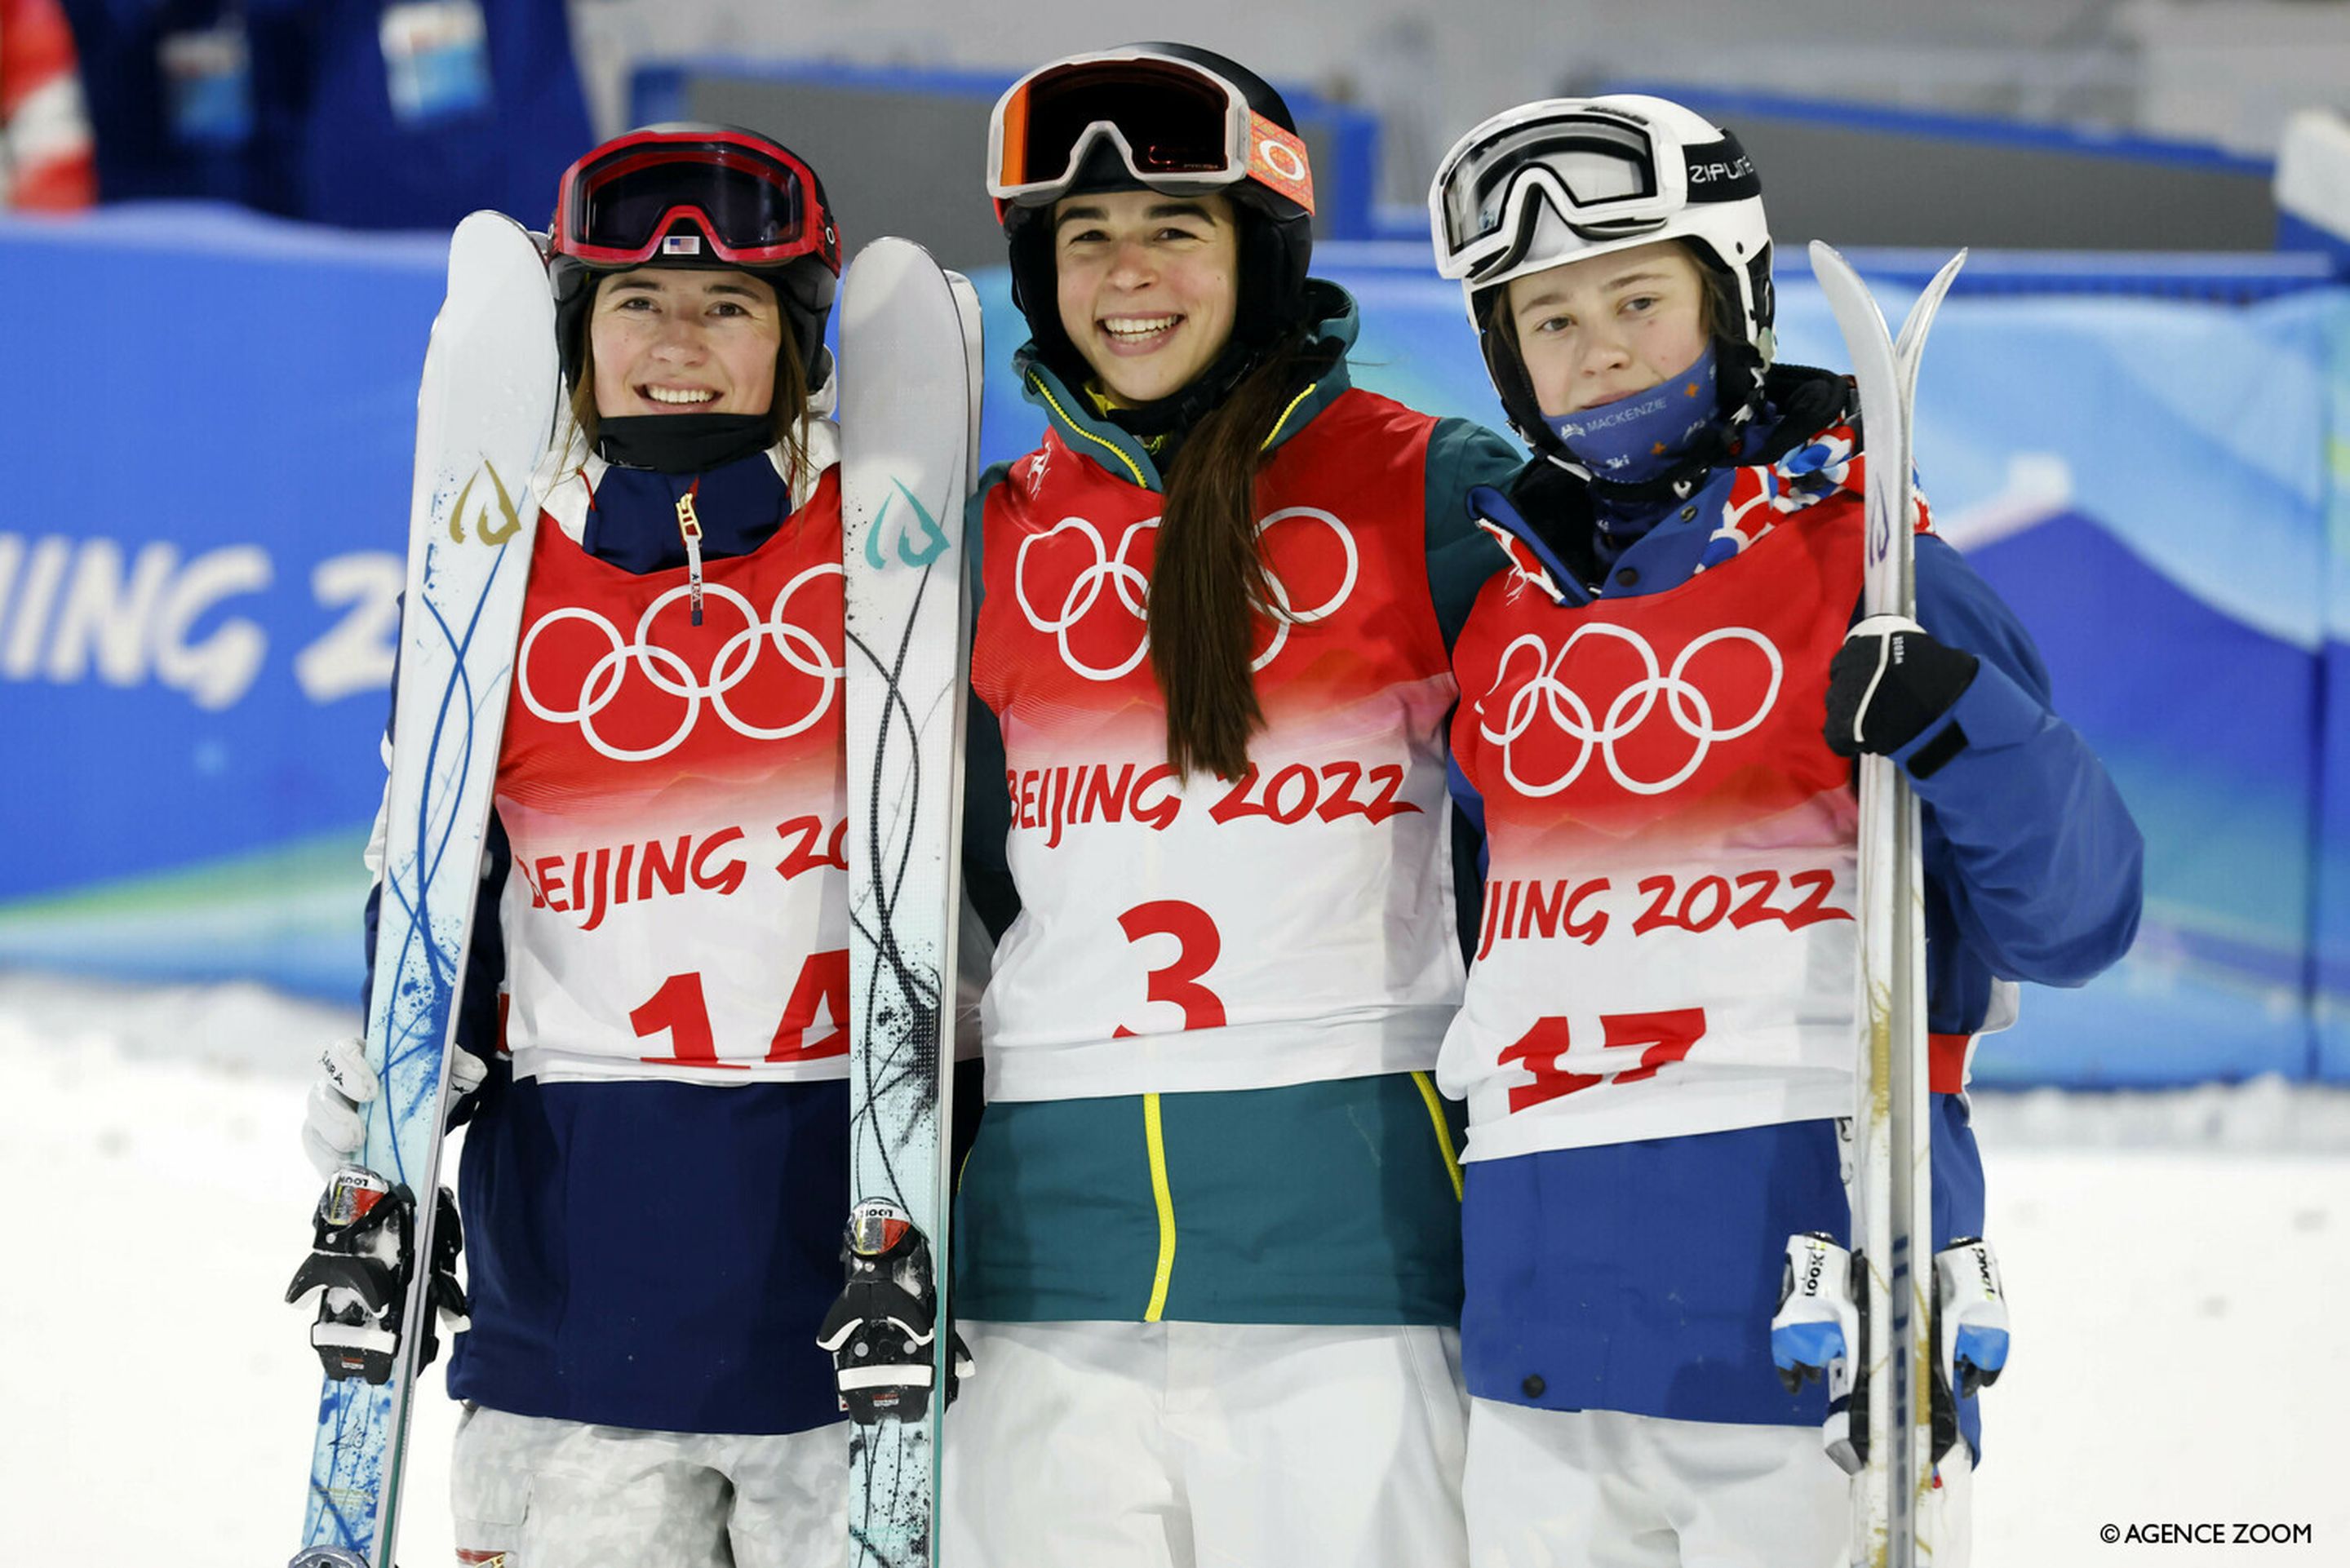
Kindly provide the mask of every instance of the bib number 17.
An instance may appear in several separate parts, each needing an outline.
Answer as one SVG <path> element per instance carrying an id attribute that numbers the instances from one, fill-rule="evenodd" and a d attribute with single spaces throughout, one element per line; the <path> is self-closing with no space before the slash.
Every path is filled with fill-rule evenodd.
<path id="1" fill-rule="evenodd" d="M 1561 1067 L 1573 1044 L 1568 1019 L 1562 1016 L 1542 1017 L 1521 1039 L 1500 1054 L 1501 1064 L 1519 1063 L 1534 1081 L 1512 1087 L 1509 1097 L 1513 1114 L 1604 1083 L 1627 1084 L 1654 1077 L 1668 1065 L 1684 1059 L 1707 1029 L 1704 1010 L 1694 1008 L 1601 1015 L 1601 1051 L 1627 1053 L 1624 1066 L 1579 1074 Z M 1627 1054 L 1638 1051 L 1637 1061 Z"/>

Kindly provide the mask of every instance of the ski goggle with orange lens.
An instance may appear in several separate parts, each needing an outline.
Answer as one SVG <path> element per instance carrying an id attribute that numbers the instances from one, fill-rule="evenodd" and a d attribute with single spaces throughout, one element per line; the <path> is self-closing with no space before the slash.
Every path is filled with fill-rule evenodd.
<path id="1" fill-rule="evenodd" d="M 1115 149 L 1131 177 L 1146 188 L 1171 195 L 1198 195 L 1253 180 L 1310 214 L 1314 209 L 1312 177 L 1305 143 L 1294 133 L 1253 109 L 1241 88 L 1199 64 L 1165 56 L 1117 51 L 1060 60 L 1022 77 L 997 102 L 991 119 L 988 186 L 1000 217 L 1006 207 L 1044 205 L 1066 194 L 1089 153 L 1104 143 Z"/>
<path id="2" fill-rule="evenodd" d="M 810 170 L 785 151 L 754 138 L 648 132 L 608 143 L 576 162 L 563 176 L 552 244 L 554 251 L 595 265 L 629 265 L 660 260 L 699 260 L 734 265 L 764 265 L 814 255 L 836 275 L 839 270 L 837 236 Z M 681 223 L 690 223 L 699 234 L 676 232 Z"/>

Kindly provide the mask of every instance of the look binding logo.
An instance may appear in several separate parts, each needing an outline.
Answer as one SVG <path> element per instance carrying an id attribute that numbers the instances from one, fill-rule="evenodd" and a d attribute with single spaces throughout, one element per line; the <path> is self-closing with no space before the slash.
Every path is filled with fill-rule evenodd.
<path id="1" fill-rule="evenodd" d="M 1090 681 L 1114 681 L 1138 669 L 1149 652 L 1148 618 L 1149 576 L 1131 558 L 1144 535 L 1160 526 L 1160 516 L 1149 517 L 1127 525 L 1112 550 L 1088 519 L 1068 515 L 1048 529 L 1023 539 L 1014 562 L 1013 593 L 1031 628 L 1054 636 L 1062 660 L 1072 672 Z M 1267 550 L 1265 582 L 1271 598 L 1269 639 L 1251 662 L 1252 671 L 1264 670 L 1285 647 L 1292 628 L 1327 619 L 1349 599 L 1359 577 L 1358 548 L 1347 526 L 1332 513 L 1318 508 L 1297 506 L 1277 510 L 1256 524 L 1261 542 L 1284 525 L 1313 523 L 1336 541 L 1336 551 L 1284 545 L 1285 567 L 1295 576 L 1336 576 L 1336 586 L 1320 601 L 1300 608 Z M 1059 581 L 1058 563 L 1032 565 L 1032 552 L 1044 545 L 1045 558 L 1069 554 L 1057 543 L 1066 535 L 1083 546 L 1066 582 Z M 1038 607 L 1057 587 L 1057 610 Z"/>
<path id="2" fill-rule="evenodd" d="M 522 523 L 515 495 L 493 464 L 484 459 L 459 490 L 448 514 L 448 530 L 452 543 L 462 545 L 467 542 L 468 506 L 476 486 L 486 474 L 490 487 L 481 499 L 480 508 L 470 519 L 475 538 L 484 545 L 502 545 L 519 532 Z"/>
<path id="3" fill-rule="evenodd" d="M 532 714 L 551 723 L 576 725 L 591 749 L 615 763 L 655 761 L 677 750 L 694 731 L 705 701 L 732 732 L 754 742 L 785 740 L 813 727 L 832 706 L 844 672 L 816 634 L 786 617 L 787 607 L 797 592 L 821 576 L 842 577 L 842 565 L 829 561 L 800 572 L 777 594 L 764 620 L 743 593 L 722 584 L 704 585 L 708 602 L 731 606 L 744 624 L 720 646 L 706 673 L 697 672 L 682 655 L 654 639 L 653 628 L 662 611 L 688 598 L 691 589 L 682 585 L 663 592 L 645 608 L 627 641 L 608 618 L 578 606 L 556 608 L 533 622 L 523 637 L 515 660 L 515 690 Z M 606 649 L 591 661 L 556 652 L 549 670 L 540 639 L 566 622 L 579 622 L 598 635 Z M 666 735 L 645 745 L 627 745 L 598 730 L 598 718 L 620 701 L 615 719 L 639 732 L 658 733 L 659 720 L 644 717 L 670 700 L 682 700 L 681 714 Z M 760 723 L 739 711 L 745 698 L 734 696 L 763 668 L 769 672 L 753 690 L 766 702 L 796 695 L 804 711 L 779 722 Z M 567 698 L 544 689 L 559 673 L 577 670 L 582 662 L 587 668 L 559 683 L 573 690 Z M 762 655 L 772 645 L 781 667 L 763 661 Z"/>
<path id="4" fill-rule="evenodd" d="M 1554 656 L 1539 635 L 1523 634 L 1505 648 L 1488 691 L 1479 704 L 1481 735 L 1502 749 L 1503 775 L 1517 793 L 1534 799 L 1555 795 L 1577 782 L 1596 756 L 1617 785 L 1636 795 L 1669 794 L 1695 775 L 1715 744 L 1738 739 L 1759 728 L 1775 703 L 1784 675 L 1780 653 L 1765 636 L 1745 628 L 1718 628 L 1690 641 L 1665 669 L 1653 647 L 1637 631 L 1604 621 L 1581 625 Z M 1638 674 L 1629 680 L 1588 653 L 1576 662 L 1581 691 L 1562 674 L 1577 645 L 1592 639 L 1610 639 L 1629 649 Z M 1689 670 L 1706 649 L 1742 647 L 1753 650 L 1707 661 L 1707 681 L 1726 704 L 1723 711 Z M 1723 690 L 1752 691 L 1759 673 L 1762 689 L 1750 713 L 1731 723 Z M 1488 701 L 1512 681 L 1514 670 L 1523 678 L 1509 692 L 1498 729 L 1485 721 Z M 1602 705 L 1595 690 L 1621 685 Z M 1659 768 L 1668 769 L 1660 778 L 1639 775 Z M 1674 753 L 1687 748 L 1678 766 L 1669 766 Z"/>

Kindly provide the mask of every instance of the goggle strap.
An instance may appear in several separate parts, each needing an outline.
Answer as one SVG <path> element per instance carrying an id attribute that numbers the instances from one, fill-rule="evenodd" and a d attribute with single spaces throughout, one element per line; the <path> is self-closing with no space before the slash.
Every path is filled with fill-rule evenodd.
<path id="1" fill-rule="evenodd" d="M 1310 162 L 1302 139 L 1253 109 L 1249 116 L 1249 147 L 1247 175 L 1301 207 L 1309 216 L 1315 211 Z"/>
<path id="2" fill-rule="evenodd" d="M 1761 197 L 1761 183 L 1752 162 L 1734 136 L 1726 131 L 1720 141 L 1684 147 L 1687 202 L 1693 203 L 1720 203 Z"/>

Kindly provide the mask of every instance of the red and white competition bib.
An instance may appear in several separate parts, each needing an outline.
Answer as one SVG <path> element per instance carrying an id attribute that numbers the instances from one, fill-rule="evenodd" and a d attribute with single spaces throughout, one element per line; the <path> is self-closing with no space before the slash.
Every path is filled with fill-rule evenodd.
<path id="1" fill-rule="evenodd" d="M 1243 778 L 1176 777 L 1167 762 L 1165 704 L 1150 670 L 1145 618 L 1163 498 L 1071 453 L 1055 432 L 988 495 L 972 682 L 1001 722 L 1014 816 L 1006 849 L 1024 909 L 998 948 L 982 1012 L 991 1098 L 1034 1099 L 1260 1087 L 1430 1067 L 1464 978 L 1454 921 L 1441 723 L 1455 693 L 1425 575 L 1424 457 L 1434 421 L 1373 395 L 1350 390 L 1280 448 L 1260 481 L 1261 530 L 1274 596 L 1287 615 L 1258 622 L 1253 680 L 1266 719 Z"/>
<path id="2" fill-rule="evenodd" d="M 497 807 L 514 858 L 501 907 L 511 997 L 505 1035 L 519 1076 L 721 1082 L 836 1078 L 846 1075 L 847 960 L 840 498 L 835 469 L 775 535 L 752 555 L 708 564 L 698 628 L 683 568 L 639 576 L 588 556 L 551 522 L 538 530 L 499 772 Z"/>
<path id="3" fill-rule="evenodd" d="M 1463 697 L 1451 731 L 1456 761 L 1484 799 L 1490 862 L 1482 929 L 1463 1008 L 1446 1038 L 1439 1081 L 1471 1105 L 1470 1159 L 1850 1114 L 1854 1094 L 1856 818 L 1847 764 L 1821 738 L 1827 671 L 1860 590 L 1861 504 L 1842 492 L 1774 525 L 1738 556 L 1667 592 L 1572 607 L 1557 603 L 1536 576 L 1513 570 L 1488 583 L 1454 651 Z"/>

